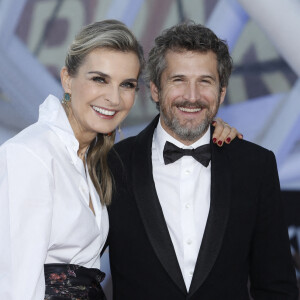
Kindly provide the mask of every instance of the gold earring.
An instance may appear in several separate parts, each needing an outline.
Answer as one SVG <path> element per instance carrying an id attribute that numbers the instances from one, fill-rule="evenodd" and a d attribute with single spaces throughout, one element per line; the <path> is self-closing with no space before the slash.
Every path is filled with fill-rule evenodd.
<path id="1" fill-rule="evenodd" d="M 62 100 L 62 104 L 66 104 L 65 105 L 69 102 L 71 102 L 71 94 L 69 93 L 64 93 L 64 96 Z"/>
<path id="2" fill-rule="evenodd" d="M 118 129 L 119 136 L 119 140 L 123 140 L 125 137 L 121 129 L 121 124 L 119 124 Z"/>

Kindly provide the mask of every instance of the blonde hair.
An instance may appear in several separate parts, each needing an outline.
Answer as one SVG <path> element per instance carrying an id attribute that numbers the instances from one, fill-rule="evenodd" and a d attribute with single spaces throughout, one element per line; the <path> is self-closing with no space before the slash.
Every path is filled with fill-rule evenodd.
<path id="1" fill-rule="evenodd" d="M 76 76 L 79 68 L 83 63 L 86 56 L 92 51 L 96 49 L 103 48 L 124 52 L 132 52 L 136 54 L 140 63 L 140 73 L 143 68 L 145 63 L 142 48 L 131 31 L 122 22 L 115 20 L 103 20 L 105 21 L 96 22 L 86 26 L 76 35 L 75 39 L 70 46 L 65 61 L 65 65 L 70 76 Z M 87 154 L 87 165 L 90 176 L 99 195 L 102 205 L 108 205 L 111 201 L 113 185 L 113 179 L 107 163 L 107 156 L 115 141 L 115 130 L 109 135 L 98 133 L 96 138 L 92 141 Z"/>

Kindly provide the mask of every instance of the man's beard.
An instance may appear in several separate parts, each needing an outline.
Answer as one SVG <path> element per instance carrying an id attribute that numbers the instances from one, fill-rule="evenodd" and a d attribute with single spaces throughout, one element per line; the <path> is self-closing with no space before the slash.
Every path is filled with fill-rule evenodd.
<path id="1" fill-rule="evenodd" d="M 197 140 L 202 137 L 207 130 L 209 126 L 212 122 L 218 110 L 220 103 L 220 95 L 215 107 L 210 107 L 205 103 L 199 100 L 200 101 L 195 102 L 191 105 L 189 101 L 184 101 L 173 103 L 171 108 L 165 107 L 164 103 L 160 100 L 160 110 L 161 116 L 165 124 L 177 137 L 183 141 L 188 141 L 192 142 Z M 186 122 L 186 124 L 180 124 L 180 120 L 177 117 L 172 110 L 173 106 L 177 106 L 196 108 L 207 109 L 205 116 L 202 122 L 195 126 L 189 126 L 189 121 Z"/>

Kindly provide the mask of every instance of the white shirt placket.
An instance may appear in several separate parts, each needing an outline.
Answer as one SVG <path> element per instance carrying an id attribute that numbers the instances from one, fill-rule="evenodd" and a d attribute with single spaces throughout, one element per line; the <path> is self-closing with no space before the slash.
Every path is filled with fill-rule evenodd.
<path id="1" fill-rule="evenodd" d="M 195 162 L 193 157 L 189 156 L 185 156 L 181 158 L 180 179 L 180 195 L 181 217 L 182 239 L 183 251 L 183 255 L 184 269 L 186 285 L 189 286 L 193 275 L 195 263 L 196 263 L 195 258 L 197 258 L 197 254 L 199 249 L 197 244 L 195 228 L 195 224 L 194 203 L 195 203 L 194 186 L 195 185 L 194 178 L 195 174 L 194 173 Z"/>

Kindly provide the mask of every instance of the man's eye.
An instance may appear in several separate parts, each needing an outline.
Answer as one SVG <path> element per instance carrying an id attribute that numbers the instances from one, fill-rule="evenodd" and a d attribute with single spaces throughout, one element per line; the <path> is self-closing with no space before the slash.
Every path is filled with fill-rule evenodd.
<path id="1" fill-rule="evenodd" d="M 212 84 L 212 80 L 208 79 L 202 79 L 201 82 L 205 84 Z"/>
<path id="2" fill-rule="evenodd" d="M 176 82 L 180 82 L 184 80 L 181 78 L 174 78 L 173 81 Z"/>

